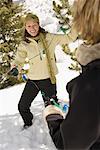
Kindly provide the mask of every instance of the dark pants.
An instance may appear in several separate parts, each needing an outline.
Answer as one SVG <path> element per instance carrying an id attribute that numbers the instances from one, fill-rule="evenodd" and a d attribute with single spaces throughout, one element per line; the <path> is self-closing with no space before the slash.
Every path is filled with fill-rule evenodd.
<path id="1" fill-rule="evenodd" d="M 20 115 L 21 115 L 25 125 L 31 125 L 32 123 L 33 115 L 30 111 L 30 107 L 32 102 L 39 92 L 40 91 L 41 91 L 43 99 L 45 104 L 49 102 L 50 102 L 51 97 L 52 98 L 56 100 L 54 101 L 57 101 L 56 93 L 57 94 L 56 88 L 56 84 L 52 84 L 50 80 L 51 79 L 45 79 L 43 80 L 28 80 L 26 84 L 20 100 L 18 105 L 18 109 L 20 113 Z"/>

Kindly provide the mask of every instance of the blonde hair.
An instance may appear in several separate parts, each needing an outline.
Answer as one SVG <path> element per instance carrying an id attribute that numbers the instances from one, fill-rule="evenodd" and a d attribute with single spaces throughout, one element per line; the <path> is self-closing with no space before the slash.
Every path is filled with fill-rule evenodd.
<path id="1" fill-rule="evenodd" d="M 76 30 L 81 36 L 82 38 L 88 42 L 93 44 L 96 43 L 100 42 L 100 0 L 76 0 L 74 1 L 73 10 L 73 17 L 74 17 L 73 21 L 73 25 Z"/>

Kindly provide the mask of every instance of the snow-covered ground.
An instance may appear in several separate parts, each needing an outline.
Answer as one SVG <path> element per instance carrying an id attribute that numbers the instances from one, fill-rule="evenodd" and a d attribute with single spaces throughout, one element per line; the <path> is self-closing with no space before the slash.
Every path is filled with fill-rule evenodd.
<path id="1" fill-rule="evenodd" d="M 33 102 L 31 108 L 31 110 L 34 115 L 34 121 L 32 127 L 26 130 L 22 131 L 21 132 L 21 127 L 23 124 L 23 122 L 18 112 L 17 105 L 25 85 L 25 83 L 22 84 L 13 86 L 13 87 L 8 88 L 1 90 L 0 91 L 0 150 L 56 150 L 55 146 L 54 145 L 48 132 L 48 129 L 45 123 L 43 116 L 43 111 L 44 107 L 42 98 L 40 92 L 37 96 Z M 66 83 L 79 74 L 75 72 L 68 69 L 68 67 L 70 63 L 71 62 L 69 57 L 64 54 L 59 48 L 56 49 L 57 65 L 59 70 L 59 74 L 57 76 L 57 95 L 59 99 L 66 100 L 68 103 L 68 94 L 66 90 Z M 52 32 L 56 32 L 58 27 L 58 22 L 52 17 L 53 13 L 52 12 L 52 8 L 50 11 L 51 1 L 49 0 L 30 0 L 26 0 L 29 10 L 31 6 L 31 10 L 32 9 L 37 12 L 37 13 L 41 19 L 42 24 L 46 29 L 51 31 Z M 33 6 L 32 8 L 32 4 L 33 2 Z"/>

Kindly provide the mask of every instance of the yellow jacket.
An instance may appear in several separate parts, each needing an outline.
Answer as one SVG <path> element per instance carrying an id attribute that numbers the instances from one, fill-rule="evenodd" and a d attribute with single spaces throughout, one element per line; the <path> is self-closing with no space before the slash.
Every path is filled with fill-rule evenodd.
<path id="1" fill-rule="evenodd" d="M 24 63 L 26 58 L 28 59 L 30 68 L 29 69 L 27 75 L 29 79 L 33 80 L 37 80 L 46 79 L 50 77 L 47 65 L 47 59 L 45 54 L 44 53 L 43 47 L 42 43 L 38 41 L 38 44 L 34 39 L 30 38 L 29 40 L 32 42 L 28 43 L 27 43 L 24 41 L 21 42 L 18 48 L 17 53 L 15 57 L 14 64 L 19 66 L 23 66 Z M 47 33 L 46 36 L 46 40 L 48 44 L 48 49 L 50 52 L 50 57 L 54 72 L 55 76 L 58 72 L 58 71 L 55 60 L 55 54 L 54 56 L 55 51 L 55 47 L 59 44 L 61 45 L 64 44 L 68 44 L 72 41 L 75 40 L 76 36 L 76 35 L 71 36 L 71 33 L 69 36 L 65 34 L 57 34 Z"/>

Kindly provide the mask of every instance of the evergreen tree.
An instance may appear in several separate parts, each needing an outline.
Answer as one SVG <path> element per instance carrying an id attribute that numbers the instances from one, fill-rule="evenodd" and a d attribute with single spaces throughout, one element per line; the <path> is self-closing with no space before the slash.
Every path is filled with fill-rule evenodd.
<path id="1" fill-rule="evenodd" d="M 57 4 L 54 0 L 53 3 L 53 9 L 55 12 L 56 16 L 58 19 L 59 21 L 60 26 L 61 24 L 61 28 L 60 29 L 65 33 L 69 30 L 71 26 L 71 22 L 72 18 L 70 7 L 68 0 L 59 0 L 60 4 Z"/>
<path id="2" fill-rule="evenodd" d="M 3 88 L 7 86 L 9 81 L 10 84 L 14 84 L 15 82 L 15 80 L 8 76 L 7 75 L 8 70 L 9 70 L 11 65 L 10 65 L 17 47 L 20 41 L 21 33 L 21 29 L 22 25 L 21 21 L 20 21 L 23 8 L 22 5 L 19 5 L 12 2 L 12 0 L 0 0 L 0 88 Z M 3 79 L 6 79 L 6 82 L 3 82 Z M 11 82 L 14 81 L 14 83 Z"/>
<path id="3" fill-rule="evenodd" d="M 59 21 L 60 27 L 59 31 L 62 31 L 64 34 L 68 34 L 66 33 L 70 32 L 71 27 L 72 23 L 73 15 L 72 17 L 71 6 L 69 3 L 69 0 L 59 0 L 59 4 L 57 4 L 54 0 L 53 3 L 53 9 L 55 12 L 55 14 Z M 80 66 L 76 60 L 75 55 L 76 48 L 74 51 L 71 51 L 69 47 L 66 45 L 62 45 L 62 47 L 66 54 L 68 54 L 73 61 L 73 62 L 69 67 L 69 69 L 76 70 L 76 71 L 80 71 L 81 67 L 80 69 Z"/>

